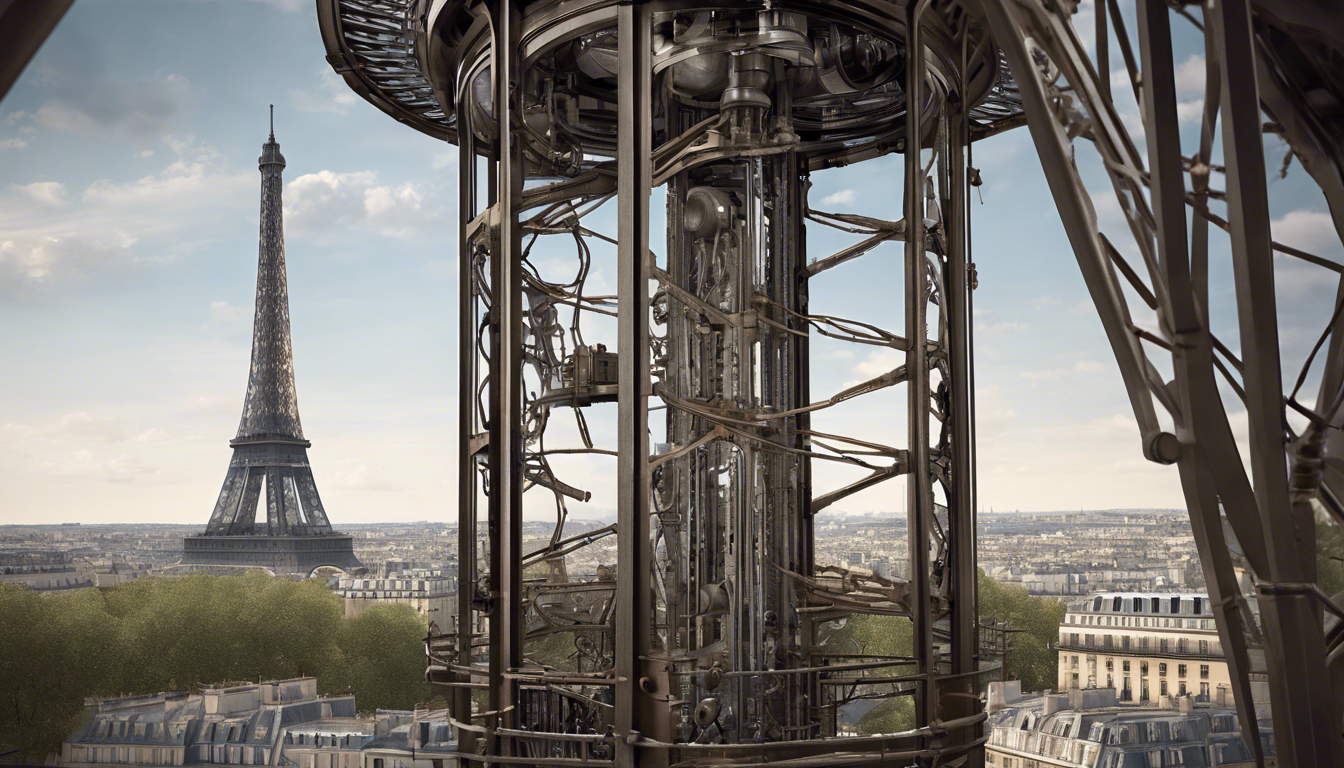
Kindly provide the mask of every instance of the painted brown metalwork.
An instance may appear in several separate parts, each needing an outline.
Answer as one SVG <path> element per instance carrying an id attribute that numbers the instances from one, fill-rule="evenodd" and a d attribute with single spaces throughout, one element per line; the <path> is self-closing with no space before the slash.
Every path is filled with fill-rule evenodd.
<path id="1" fill-rule="evenodd" d="M 1272 251 L 1344 273 L 1340 265 L 1271 241 L 1265 203 L 1260 113 L 1266 110 L 1340 216 L 1344 199 L 1334 63 L 1343 49 L 1340 18 L 1311 25 L 1306 3 L 1221 0 L 1200 7 L 1141 0 L 1132 32 L 1115 2 L 1096 2 L 1096 44 L 1090 53 L 1072 28 L 1075 3 L 842 0 L 728 4 L 415 0 L 378 5 L 397 32 L 373 40 L 343 31 L 368 2 L 318 0 L 327 51 L 370 102 L 462 149 L 462 499 L 459 560 L 481 589 L 462 609 L 459 634 L 430 639 L 431 679 L 456 690 L 454 714 L 480 763 L 521 758 L 558 764 L 975 764 L 980 724 L 974 701 L 988 657 L 975 613 L 975 448 L 969 219 L 970 143 L 1026 123 L 1130 397 L 1143 456 L 1179 470 L 1249 742 L 1261 745 L 1249 687 L 1262 648 L 1269 667 L 1280 765 L 1340 763 L 1339 716 L 1344 630 L 1338 598 L 1312 589 L 1313 517 L 1344 521 L 1344 475 L 1328 458 L 1341 447 L 1344 322 L 1337 311 L 1319 345 L 1325 368 L 1314 410 L 1284 395 L 1274 309 Z M 887 579 L 814 563 L 811 515 L 849 496 L 899 477 L 906 485 L 910 564 L 904 578 Z M 808 279 L 858 262 L 886 243 L 904 243 L 903 334 L 809 309 Z M 806 199 L 808 173 L 898 152 L 905 156 L 904 219 L 893 221 L 813 210 Z M 1184 158 L 1177 129 L 1171 21 L 1178 16 L 1204 35 L 1209 66 L 1200 148 Z M 907 439 L 901 448 L 813 430 L 814 413 L 894 386 L 905 392 Z M 809 342 L 817 335 L 898 351 L 904 365 L 820 400 L 811 390 Z M 592 535 L 565 535 L 566 503 L 588 500 L 554 462 L 566 454 L 615 458 L 619 522 Z M 912 659 L 838 658 L 824 647 L 825 624 L 862 612 L 909 617 L 917 638 Z M 483 538 L 476 509 L 497 509 L 518 485 L 554 497 L 558 524 L 548 546 L 521 558 L 495 513 Z M 1230 231 L 1244 360 L 1210 332 L 1207 285 L 1210 226 Z M 857 689 L 916 700 L 918 730 L 862 739 L 836 730 L 834 710 Z M 1103 234 L 1074 152 L 1083 141 L 1098 151 L 1142 263 L 1131 267 L 1113 233 Z M 429 83 L 443 115 L 434 126 L 353 62 L 378 62 L 380 49 L 413 53 L 419 70 L 405 82 Z M 563 573 L 563 556 L 615 532 L 618 566 L 584 583 L 501 573 L 523 563 Z M 574 630 L 579 672 L 479 662 L 521 642 Z M 1116 108 L 1109 80 L 1112 46 L 1119 47 L 1143 116 L 1147 161 Z M 619 286 L 615 297 L 586 293 L 585 279 L 601 244 L 616 244 Z M 1248 402 L 1252 476 L 1243 469 L 1220 388 Z M 804 258 L 805 225 L 832 227 L 860 238 L 837 253 Z M 532 256 L 562 241 L 577 254 L 574 280 L 545 279 Z M 520 332 L 499 325 L 514 305 L 499 283 L 517 258 L 526 301 Z M 614 447 L 589 434 L 585 414 L 615 400 L 620 414 Z M 560 409 L 572 410 L 581 444 L 545 448 L 546 428 Z M 865 472 L 839 488 L 815 489 L 811 466 L 823 460 Z M 667 243 L 648 243 L 649 192 L 667 189 Z M 616 353 L 584 339 L 580 318 L 617 318 Z M 584 218 L 615 196 L 621 213 L 615 236 L 595 231 Z M 469 686 L 518 687 L 491 697 L 492 711 L 472 711 Z M 504 8 L 519 14 L 506 61 L 497 51 Z M 1138 326 L 1127 302 L 1136 296 L 1159 317 L 1157 332 Z M 500 422 L 522 417 L 522 442 L 500 447 Z M 474 203 L 482 163 L 492 179 L 489 206 Z M 1287 429 L 1286 408 L 1309 418 L 1304 435 Z M 1152 355 L 1171 355 L 1172 382 L 1164 381 Z M 531 239 L 515 258 L 510 236 L 516 225 Z M 1225 162 L 1213 163 L 1220 110 Z M 1238 572 L 1250 572 L 1257 594 L 1242 594 Z M 1226 219 L 1208 209 L 1213 199 L 1228 201 Z"/>

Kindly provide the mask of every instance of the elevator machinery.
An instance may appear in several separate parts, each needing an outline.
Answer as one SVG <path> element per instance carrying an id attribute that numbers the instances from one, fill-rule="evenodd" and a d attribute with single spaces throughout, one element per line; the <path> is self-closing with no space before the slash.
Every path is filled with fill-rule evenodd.
<path id="1" fill-rule="evenodd" d="M 968 199 L 980 177 L 967 161 L 976 140 L 1028 124 L 1082 274 L 1110 340 L 1139 425 L 1135 448 L 1150 460 L 1179 467 L 1250 744 L 1263 750 L 1248 691 L 1250 645 L 1266 649 L 1279 765 L 1339 765 L 1341 608 L 1314 586 L 1312 514 L 1343 521 L 1328 453 L 1338 435 L 1344 364 L 1336 310 L 1312 360 L 1325 361 L 1316 404 L 1285 397 L 1274 318 L 1273 251 L 1340 273 L 1339 264 L 1272 242 L 1267 225 L 1261 110 L 1334 204 L 1339 200 L 1339 13 L 1312 22 L 1310 2 L 1138 2 L 1136 22 L 1112 0 L 1082 10 L 1071 0 L 766 0 L 726 3 L 583 0 L 317 0 L 328 61 L 365 99 L 408 126 L 458 147 L 459 607 L 454 628 L 431 628 L 429 680 L 450 698 L 464 764 L 672 766 L 982 765 L 984 683 L 998 665 L 980 652 L 975 593 L 975 452 Z M 896 575 L 816 562 L 812 516 L 856 493 L 886 487 L 903 498 L 907 561 Z M 808 195 L 810 174 L 897 153 L 905 173 L 889 181 L 891 220 L 831 211 Z M 899 275 L 885 326 L 810 306 L 809 283 L 828 270 L 846 270 L 854 281 Z M 1173 22 L 1202 43 L 1208 62 L 1201 146 L 1181 153 L 1174 86 Z M 1243 356 L 1239 358 L 1210 331 L 1207 268 L 1210 226 L 1230 232 Z M 833 391 L 815 391 L 811 348 L 821 337 L 885 353 L 891 368 Z M 835 628 L 861 613 L 911 622 L 910 655 L 881 657 L 829 643 Z M 836 711 L 857 699 L 911 699 L 915 729 L 863 737 L 843 729 Z M 593 463 L 618 512 L 615 525 L 566 532 L 567 509 L 591 497 L 563 467 L 577 456 Z M 824 410 L 895 393 L 902 403 L 858 437 L 813 428 Z M 1250 418 L 1250 477 L 1239 458 L 1221 398 L 1235 391 Z M 569 578 L 566 558 L 615 539 L 617 557 L 582 578 Z M 1112 81 L 1133 89 L 1147 142 L 1137 142 L 1112 100 Z M 552 535 L 525 548 L 522 515 L 541 504 L 556 517 Z M 1116 194 L 1127 228 L 1106 235 L 1096 217 L 1095 195 Z M 808 254 L 806 228 L 831 228 L 852 238 L 840 251 Z M 1100 156 L 1108 186 L 1090 192 L 1076 160 L 1081 147 Z M 574 647 L 563 665 L 538 662 L 533 649 L 559 635 Z M 615 288 L 596 288 L 600 251 L 613 263 Z M 848 481 L 813 481 L 823 463 L 850 472 Z M 1157 326 L 1135 324 L 1129 302 L 1144 302 Z M 1287 409 L 1309 413 L 1307 432 L 1289 427 Z M 1085 12 L 1097 38 L 1084 40 L 1073 26 Z M 1257 594 L 1242 594 L 1237 570 L 1251 574 Z"/>

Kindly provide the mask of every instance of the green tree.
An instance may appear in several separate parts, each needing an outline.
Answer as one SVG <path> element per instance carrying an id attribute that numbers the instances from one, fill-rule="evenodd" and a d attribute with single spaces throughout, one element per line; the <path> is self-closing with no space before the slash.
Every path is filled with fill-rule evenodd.
<path id="1" fill-rule="evenodd" d="M 1344 591 L 1344 531 L 1322 510 L 1318 510 L 1316 517 L 1318 585 L 1328 595 L 1333 596 Z"/>
<path id="2" fill-rule="evenodd" d="M 827 651 L 860 655 L 885 656 L 911 656 L 913 647 L 913 625 L 909 617 L 873 614 L 854 614 L 846 619 L 842 627 L 831 629 L 823 625 Z M 866 735 L 906 731 L 915 727 L 913 699 L 903 695 L 882 700 L 859 719 L 855 725 L 856 732 Z M 890 686 L 881 686 L 872 690 L 860 689 L 859 694 L 886 693 L 892 691 Z M 908 672 L 910 668 L 902 666 L 899 671 Z"/>
<path id="3" fill-rule="evenodd" d="M 352 692 L 360 709 L 410 708 L 431 698 L 424 676 L 423 621 L 409 606 L 381 606 L 353 619 L 344 619 L 342 601 L 316 580 L 295 582 L 256 572 L 245 575 L 220 577 L 202 575 L 141 580 L 112 588 L 43 595 L 15 585 L 0 585 L 0 760 L 41 761 L 81 725 L 84 697 L 193 689 L 197 684 L 315 676 L 323 694 Z"/>
<path id="4" fill-rule="evenodd" d="M 319 675 L 319 686 L 327 693 L 354 692 L 360 710 L 393 709 L 413 709 L 418 704 L 430 701 L 432 693 L 425 679 L 424 639 L 427 632 L 423 619 L 409 605 L 378 605 L 342 623 L 337 638 L 338 651 Z"/>
<path id="5" fill-rule="evenodd" d="M 95 590 L 87 590 L 44 596 L 17 585 L 0 584 L 0 759 L 40 760 L 83 722 L 83 698 L 100 688 L 112 662 L 100 640 L 112 622 Z"/>
<path id="6" fill-rule="evenodd" d="M 575 648 L 576 632 L 554 632 L 527 642 L 525 653 L 526 659 L 554 669 L 572 672 L 577 671 L 576 646 Z"/>
<path id="7" fill-rule="evenodd" d="M 914 700 L 909 696 L 901 696 L 893 698 L 885 699 L 862 716 L 856 724 L 855 729 L 859 734 L 866 735 L 897 733 L 914 729 L 915 721 Z"/>
<path id="8" fill-rule="evenodd" d="M 1053 647 L 1066 612 L 1065 604 L 1055 599 L 1031 595 L 1023 586 L 998 582 L 980 571 L 978 581 L 978 604 L 981 622 L 1006 622 L 1009 628 L 1020 631 L 1012 633 L 1008 639 L 1008 678 L 1021 681 L 1023 691 L 1039 691 L 1054 687 L 1057 681 L 1058 652 Z"/>

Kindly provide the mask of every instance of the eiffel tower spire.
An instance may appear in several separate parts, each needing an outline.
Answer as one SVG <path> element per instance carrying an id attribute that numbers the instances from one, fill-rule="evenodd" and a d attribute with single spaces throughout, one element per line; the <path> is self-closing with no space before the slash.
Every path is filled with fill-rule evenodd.
<path id="1" fill-rule="evenodd" d="M 251 363 L 246 396 L 237 436 L 229 442 L 235 452 L 205 534 L 185 539 L 183 564 L 193 565 L 266 567 L 276 572 L 305 574 L 324 564 L 350 570 L 361 567 L 353 553 L 351 537 L 333 532 L 316 487 L 306 451 L 311 444 L 304 438 L 299 415 L 293 363 L 282 214 L 283 169 L 287 166 L 274 135 L 274 110 L 271 106 L 271 132 L 258 161 L 262 179 L 257 282 Z M 263 490 L 266 498 L 264 523 L 255 519 Z"/>
<path id="2" fill-rule="evenodd" d="M 259 158 L 259 170 L 262 176 L 258 268 L 251 366 L 246 398 L 236 440 L 241 441 L 269 437 L 303 440 L 294 379 L 286 273 L 282 207 L 283 173 L 286 163 L 274 136 L 273 105 L 271 132 Z"/>

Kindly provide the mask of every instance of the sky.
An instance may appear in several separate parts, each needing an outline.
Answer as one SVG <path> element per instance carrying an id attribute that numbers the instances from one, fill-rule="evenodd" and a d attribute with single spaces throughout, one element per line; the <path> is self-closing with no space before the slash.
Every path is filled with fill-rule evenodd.
<path id="1" fill-rule="evenodd" d="M 276 136 L 286 157 L 285 218 L 294 355 L 301 412 L 318 487 L 333 523 L 456 519 L 456 149 L 397 123 L 349 91 L 325 62 L 313 4 L 307 0 L 78 0 L 0 107 L 0 523 L 151 522 L 205 524 L 223 479 L 245 392 L 255 283 L 259 180 L 255 162 L 267 132 L 267 104 L 276 104 Z M 1184 507 L 1176 470 L 1147 463 L 1117 368 L 1061 227 L 1028 132 L 1022 128 L 975 144 L 972 161 L 986 180 L 973 205 L 980 508 L 986 511 Z M 862 319 L 900 332 L 901 255 L 890 247 L 823 274 L 812 282 L 812 311 Z M 899 156 L 812 175 L 815 208 L 900 219 Z M 1279 260 L 1280 325 L 1291 379 L 1330 312 L 1334 286 L 1330 273 Z M 1330 258 L 1342 258 L 1320 194 L 1297 165 L 1270 184 L 1275 238 Z M 893 390 L 820 416 L 813 428 L 904 444 L 903 390 Z M 812 387 L 818 398 L 899 365 L 896 354 L 818 342 Z M 569 508 L 576 518 L 611 514 L 610 468 L 598 458 L 568 464 L 565 480 L 595 492 L 592 503 Z M 1204 60 L 1189 39 L 1178 48 L 1183 141 L 1194 140 Z M 1219 335 L 1237 348 L 1225 246 L 1216 244 L 1211 302 Z M 903 487 L 895 480 L 843 502 L 844 512 L 902 510 Z M 850 242 L 844 236 L 809 229 L 809 254 L 821 256 Z M 1102 225 L 1123 223 L 1113 193 L 1096 197 Z M 818 473 L 819 492 L 854 479 L 856 475 L 828 467 Z M 1265 143 L 1270 170 L 1277 173 L 1286 149 L 1272 136 Z M 590 287 L 615 286 L 614 267 L 598 263 Z M 594 412 L 595 435 L 609 435 L 615 414 Z M 562 273 L 572 253 L 537 253 Z M 1095 182 L 1098 168 L 1080 155 L 1079 166 Z M 1234 427 L 1244 434 L 1244 414 L 1232 407 Z M 614 230 L 613 210 L 593 220 Z M 1124 117 L 1139 125 L 1131 99 Z M 528 514 L 548 515 L 545 499 Z"/>

